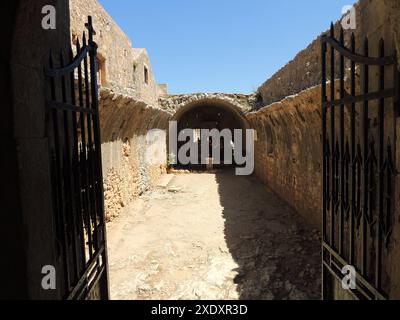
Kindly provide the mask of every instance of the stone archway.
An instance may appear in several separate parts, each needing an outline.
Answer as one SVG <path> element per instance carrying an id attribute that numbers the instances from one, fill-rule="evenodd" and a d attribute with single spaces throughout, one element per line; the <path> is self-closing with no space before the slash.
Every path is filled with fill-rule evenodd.
<path id="1" fill-rule="evenodd" d="M 242 153 L 246 151 L 245 134 L 245 130 L 250 129 L 250 126 L 246 119 L 241 105 L 219 98 L 211 97 L 207 97 L 202 99 L 196 99 L 192 100 L 189 98 L 189 102 L 180 106 L 176 111 L 171 120 L 177 122 L 178 132 L 189 129 L 193 131 L 193 135 L 194 139 L 198 145 L 198 164 L 189 166 L 193 168 L 204 168 L 206 162 L 208 164 L 208 168 L 215 167 L 221 168 L 230 166 L 235 163 L 233 155 L 233 148 L 238 148 Z M 231 138 L 222 138 L 218 141 L 220 145 L 215 145 L 216 141 L 210 138 L 205 142 L 200 130 L 216 130 L 221 133 L 225 131 Z M 202 146 L 203 142 L 209 144 L 208 154 L 201 154 Z M 178 149 L 186 143 L 181 141 L 177 143 Z M 238 137 L 234 130 L 241 130 Z M 178 166 L 180 166 L 179 158 L 178 160 Z M 214 149 L 219 147 L 219 151 Z M 233 157 L 228 156 L 229 154 Z"/>

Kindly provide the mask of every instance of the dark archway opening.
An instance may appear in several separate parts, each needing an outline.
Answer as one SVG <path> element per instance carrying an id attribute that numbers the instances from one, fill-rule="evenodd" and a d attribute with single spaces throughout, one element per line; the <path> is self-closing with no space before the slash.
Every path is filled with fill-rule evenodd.
<path id="1" fill-rule="evenodd" d="M 192 137 L 188 137 L 183 141 L 177 141 L 178 151 L 191 140 L 196 144 L 195 149 L 197 151 L 194 157 L 197 160 L 188 164 L 182 162 L 179 156 L 175 159 L 177 163 L 174 167 L 179 169 L 204 170 L 231 168 L 237 165 L 235 159 L 234 150 L 240 150 L 243 156 L 246 150 L 245 141 L 245 130 L 248 126 L 246 121 L 239 111 L 230 106 L 225 105 L 221 103 L 216 103 L 212 101 L 205 101 L 185 108 L 175 116 L 178 128 L 178 133 L 185 132 Z M 212 130 L 220 134 L 215 137 L 211 136 Z M 185 155 L 190 156 L 190 150 Z"/>

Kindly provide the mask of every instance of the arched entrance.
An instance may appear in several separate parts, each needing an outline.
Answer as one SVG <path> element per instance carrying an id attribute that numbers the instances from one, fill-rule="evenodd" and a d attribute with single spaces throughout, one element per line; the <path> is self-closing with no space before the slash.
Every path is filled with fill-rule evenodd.
<path id="1" fill-rule="evenodd" d="M 178 154 L 182 152 L 182 147 L 192 139 L 196 145 L 195 150 L 197 150 L 195 157 L 196 162 L 185 163 L 179 156 L 176 158 L 177 167 L 182 168 L 200 169 L 223 168 L 230 167 L 235 164 L 234 150 L 238 150 L 243 155 L 246 151 L 246 129 L 251 129 L 243 113 L 240 108 L 224 100 L 212 99 L 204 99 L 189 103 L 177 111 L 171 120 L 177 122 L 178 138 L 180 133 L 185 133 L 187 139 L 178 139 L 177 144 L 178 149 Z"/>

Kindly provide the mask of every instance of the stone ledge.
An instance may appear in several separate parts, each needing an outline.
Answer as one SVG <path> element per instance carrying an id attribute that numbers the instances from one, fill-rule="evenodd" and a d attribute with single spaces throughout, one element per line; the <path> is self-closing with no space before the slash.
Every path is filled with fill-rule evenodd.
<path id="1" fill-rule="evenodd" d="M 254 108 L 257 103 L 257 95 L 255 94 L 248 95 L 242 94 L 236 94 L 214 93 L 197 93 L 193 94 L 188 94 L 170 95 L 166 97 L 161 97 L 159 100 L 160 107 L 168 112 L 173 113 L 177 112 L 180 109 L 191 103 L 198 101 L 207 100 L 216 100 L 226 102 L 237 107 L 239 109 L 244 113 L 250 112 Z"/>

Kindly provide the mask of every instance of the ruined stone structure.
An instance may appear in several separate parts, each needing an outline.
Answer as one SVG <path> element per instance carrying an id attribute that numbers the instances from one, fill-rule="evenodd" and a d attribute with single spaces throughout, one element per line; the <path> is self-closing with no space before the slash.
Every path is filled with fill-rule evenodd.
<path id="1" fill-rule="evenodd" d="M 278 194 L 281 198 L 286 200 L 300 214 L 316 227 L 321 229 L 322 223 L 322 144 L 321 77 L 321 38 L 319 37 L 307 48 L 301 52 L 290 62 L 269 79 L 257 91 L 262 98 L 264 107 L 255 110 L 247 115 L 252 127 L 258 131 L 258 140 L 256 144 L 256 175 Z M 355 31 L 356 45 L 356 52 L 361 54 L 364 50 L 363 41 L 366 36 L 369 40 L 370 46 L 370 56 L 379 57 L 378 44 L 381 37 L 385 42 L 385 49 L 388 54 L 399 48 L 399 5 L 397 1 L 363 0 L 356 5 L 357 19 L 357 27 Z M 385 272 L 385 277 L 390 278 L 390 297 L 397 300 L 400 296 L 399 284 L 399 267 L 392 261 L 398 261 L 398 250 L 394 250 L 400 236 L 398 223 L 392 234 L 396 234 L 392 251 L 391 262 Z M 400 134 L 398 118 L 392 116 L 396 129 L 396 137 Z M 395 210 L 397 220 L 399 208 L 398 191 L 396 191 Z M 339 35 L 340 21 L 334 27 L 336 36 Z M 370 121 L 372 127 L 376 126 L 377 120 L 376 115 Z M 393 77 L 385 80 L 387 86 L 393 85 Z M 349 42 L 351 31 L 345 31 L 345 39 Z M 356 82 L 356 91 L 360 92 L 362 84 Z M 370 80 L 370 86 L 377 89 L 378 85 Z M 397 140 L 395 149 L 399 150 L 399 141 Z M 361 70 L 357 69 L 356 74 L 359 78 Z M 372 108 L 377 106 L 371 103 Z M 398 176 L 395 183 L 398 185 Z M 397 155 L 397 166 L 399 159 Z M 328 61 L 330 56 L 328 51 Z"/>
<path id="2" fill-rule="evenodd" d="M 259 87 L 258 92 L 262 98 L 264 106 L 281 100 L 288 96 L 299 93 L 301 91 L 320 84 L 321 78 L 321 52 L 320 43 L 321 35 L 305 49 L 298 53 L 296 57 L 281 69 L 263 84 Z M 393 49 L 399 46 L 398 34 L 399 22 L 398 9 L 399 3 L 395 0 L 386 0 L 382 1 L 368 0 L 358 2 L 355 6 L 356 10 L 357 24 L 356 30 L 348 30 L 344 33 L 348 35 L 350 32 L 354 31 L 357 46 L 356 51 L 362 53 L 362 40 L 367 36 L 371 43 L 378 43 L 379 39 L 383 38 L 388 47 Z M 335 22 L 335 32 L 339 35 L 340 21 Z M 375 47 L 371 49 L 371 55 L 378 56 L 378 48 Z M 349 47 L 349 41 L 350 37 L 347 35 L 345 44 Z"/>
<path id="3" fill-rule="evenodd" d="M 243 113 L 249 112 L 255 107 L 257 100 L 256 95 L 233 94 L 219 93 L 198 93 L 196 94 L 189 94 L 171 95 L 160 97 L 160 107 L 161 107 L 171 113 L 175 113 L 180 111 L 183 108 L 190 104 L 205 100 L 226 102 L 226 103 L 236 107 L 238 109 Z"/>
<path id="4" fill-rule="evenodd" d="M 167 85 L 157 85 L 153 74 L 149 57 L 145 48 L 133 48 L 130 40 L 109 15 L 96 0 L 85 1 L 79 0 L 70 0 L 72 42 L 76 43 L 83 31 L 86 17 L 90 14 L 93 18 L 97 34 L 97 41 L 99 45 L 98 54 L 99 83 L 102 88 L 100 99 L 102 134 L 103 173 L 105 182 L 105 192 L 106 214 L 109 220 L 120 214 L 121 209 L 128 205 L 134 198 L 155 185 L 158 178 L 166 170 L 168 147 L 166 141 L 156 141 L 158 150 L 165 155 L 163 162 L 149 167 L 144 158 L 146 150 L 149 146 L 146 137 L 147 130 L 158 129 L 166 133 L 168 126 L 168 120 L 179 120 L 197 107 L 213 106 L 224 109 L 229 114 L 233 114 L 232 119 L 239 119 L 239 127 L 250 128 L 244 117 L 245 113 L 253 110 L 258 102 L 256 95 L 231 94 L 216 93 L 212 94 L 167 95 Z"/>
<path id="5" fill-rule="evenodd" d="M 256 145 L 256 174 L 269 185 L 283 198 L 293 205 L 297 211 L 305 217 L 317 227 L 321 225 L 320 209 L 322 205 L 321 183 L 322 179 L 322 171 L 321 156 L 322 152 L 321 127 L 321 95 L 320 91 L 321 73 L 321 47 L 320 37 L 262 85 L 258 90 L 263 100 L 264 107 L 258 112 L 250 113 L 249 118 L 258 133 L 259 140 Z M 356 52 L 362 52 L 362 39 L 367 36 L 371 43 L 377 44 L 380 38 L 384 39 L 388 52 L 393 51 L 400 43 L 392 37 L 396 32 L 398 25 L 392 23 L 398 19 L 398 11 L 392 10 L 395 5 L 395 1 L 385 1 L 386 6 L 380 1 L 361 1 L 356 5 L 357 19 L 357 28 L 355 32 L 357 48 Z M 378 56 L 378 46 L 370 48 L 372 56 Z M 340 20 L 334 26 L 337 35 L 340 27 Z M 349 31 L 345 31 L 346 40 L 349 41 Z"/>
<path id="6" fill-rule="evenodd" d="M 100 106 L 102 129 L 102 150 L 105 194 L 106 214 L 107 219 L 111 219 L 118 215 L 122 209 L 136 197 L 156 184 L 161 174 L 166 172 L 167 158 L 166 141 L 155 140 L 145 137 L 150 130 L 157 129 L 162 131 L 166 135 L 170 114 L 159 108 L 148 105 L 142 101 L 138 101 L 129 96 L 114 92 L 107 88 L 103 88 L 100 93 Z M 146 155 L 152 159 L 152 164 L 145 160 Z"/>
<path id="7" fill-rule="evenodd" d="M 95 0 L 70 0 L 72 42 L 74 43 L 81 38 L 82 34 L 85 30 L 85 22 L 88 15 L 92 15 L 96 26 L 97 37 L 96 39 L 99 45 L 98 52 L 98 72 L 100 84 L 120 91 L 148 104 L 157 105 L 158 95 L 158 88 L 146 49 L 132 48 L 132 42 L 98 2 Z M 159 89 L 162 94 L 165 90 L 165 84 Z"/>
<path id="8" fill-rule="evenodd" d="M 96 40 L 99 46 L 98 51 L 98 81 L 102 88 L 100 96 L 100 105 L 102 129 L 102 149 L 105 190 L 106 216 L 111 219 L 119 214 L 122 208 L 129 204 L 131 200 L 153 186 L 166 167 L 166 142 L 158 146 L 160 152 L 164 151 L 164 162 L 149 168 L 145 162 L 144 157 L 149 141 L 146 145 L 145 136 L 148 130 L 158 128 L 167 129 L 167 113 L 158 108 L 158 102 L 159 94 L 166 94 L 166 85 L 158 86 L 155 79 L 147 50 L 142 48 L 132 48 L 132 42 L 116 23 L 96 0 L 70 0 L 72 41 L 74 45 L 78 40 L 82 41 L 82 34 L 85 30 L 85 22 L 88 15 L 92 15 L 97 35 Z"/>
<path id="9" fill-rule="evenodd" d="M 4 105 L 0 128 L 3 138 L 1 159 L 8 188 L 1 196 L 3 205 L 0 241 L 6 245 L 4 251 L 8 264 L 0 264 L 1 287 L 0 294 L 7 298 L 60 299 L 64 298 L 59 290 L 42 291 L 40 281 L 41 267 L 51 262 L 60 263 L 54 228 L 54 210 L 51 198 L 52 186 L 48 140 L 52 133 L 46 131 L 46 96 L 43 69 L 50 49 L 66 48 L 66 44 L 82 41 L 81 35 L 88 15 L 93 16 L 99 46 L 97 71 L 101 87 L 99 112 L 101 119 L 102 150 L 106 213 L 109 220 L 119 214 L 136 197 L 155 185 L 161 174 L 165 172 L 168 162 L 167 132 L 169 120 L 181 121 L 183 126 L 200 114 L 214 119 L 224 112 L 229 120 L 222 127 L 254 128 L 257 132 L 255 175 L 317 229 L 321 224 L 322 191 L 321 80 L 320 37 L 260 87 L 256 95 L 227 94 L 221 93 L 168 96 L 166 85 L 158 85 L 153 74 L 148 54 L 145 49 L 132 48 L 132 43 L 96 0 L 17 0 L 11 2 L 10 7 L 1 11 L 10 29 L 4 40 L 4 49 L 1 53 L 5 71 L 0 74 Z M 387 50 L 400 50 L 400 6 L 398 0 L 361 0 L 357 6 L 357 44 L 367 35 L 372 43 L 378 43 L 380 38 L 385 39 Z M 400 299 L 400 257 L 393 255 L 385 276 L 390 278 L 390 299 Z M 41 8 L 47 4 L 55 5 L 59 23 L 56 30 L 43 31 L 37 23 L 42 17 Z M 393 246 L 397 247 L 400 240 L 400 227 L 398 222 L 393 231 Z M 396 222 L 399 210 L 399 178 L 396 176 Z M 157 130 L 165 139 L 149 138 L 148 130 Z M 396 117 L 396 136 L 400 134 L 400 123 Z M 400 146 L 397 138 L 396 145 L 398 163 Z M 371 54 L 376 56 L 378 47 L 371 47 Z M 145 161 L 146 156 L 156 160 L 150 163 Z"/>
<path id="10" fill-rule="evenodd" d="M 131 115 L 117 98 L 110 98 L 106 92 L 129 100 L 136 104 L 142 101 L 158 110 L 168 119 L 179 119 L 195 107 L 207 105 L 222 106 L 237 116 L 244 123 L 243 128 L 252 128 L 257 131 L 256 154 L 256 174 L 294 207 L 300 213 L 316 226 L 320 226 L 321 186 L 321 177 L 322 169 L 319 155 L 321 154 L 320 101 L 319 87 L 321 76 L 320 36 L 261 86 L 256 94 L 251 95 L 216 93 L 206 93 L 171 95 L 167 94 L 165 85 L 156 85 L 148 55 L 145 49 L 133 49 L 129 39 L 100 5 L 94 0 L 90 6 L 83 5 L 79 0 L 71 0 L 71 26 L 74 42 L 83 29 L 82 25 L 89 9 L 94 18 L 98 35 L 101 85 L 110 89 L 102 92 L 101 105 L 106 119 L 108 112 L 114 112 L 112 106 L 118 106 L 118 110 L 126 112 L 122 127 L 127 125 Z M 358 27 L 355 33 L 359 52 L 362 37 L 367 36 L 373 44 L 383 37 L 389 49 L 398 46 L 397 14 L 395 1 L 386 0 L 384 7 L 380 1 L 362 1 L 356 6 Z M 106 163 L 104 175 L 108 180 L 118 181 L 136 190 L 145 190 L 153 185 L 147 171 L 137 170 L 140 166 L 124 167 L 118 159 L 124 154 L 125 142 L 129 140 L 131 150 L 141 150 L 140 146 L 130 137 L 117 136 L 114 132 L 114 137 L 104 141 L 103 156 Z M 138 192 L 130 192 L 130 197 L 122 196 L 125 200 L 114 200 L 122 198 L 119 190 L 109 190 L 106 199 L 113 199 L 110 208 L 114 208 L 116 202 L 122 206 Z M 139 178 L 132 186 L 131 168 Z M 102 123 L 103 129 L 108 132 L 112 122 Z M 340 20 L 334 25 L 337 33 L 340 27 Z M 377 48 L 371 48 L 372 55 L 377 55 Z M 167 144 L 160 146 L 161 150 L 168 150 Z M 115 211 L 110 209 L 109 216 L 116 216 Z M 140 122 L 142 118 L 138 115 L 135 119 Z M 165 123 L 161 130 L 167 130 Z"/>
<path id="11" fill-rule="evenodd" d="M 256 175 L 278 194 L 285 199 L 300 213 L 318 229 L 321 224 L 321 213 L 322 163 L 321 156 L 322 150 L 320 137 L 321 131 L 320 88 L 314 87 L 298 94 L 284 99 L 258 111 L 249 113 L 247 117 L 251 125 L 257 132 L 257 140 L 255 146 L 255 169 Z"/>

